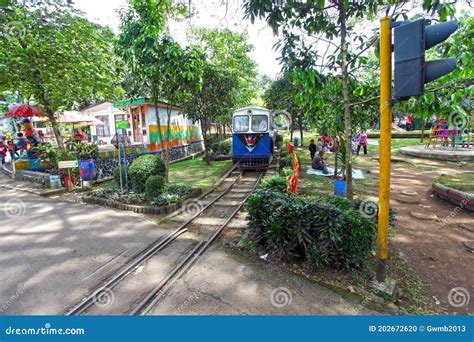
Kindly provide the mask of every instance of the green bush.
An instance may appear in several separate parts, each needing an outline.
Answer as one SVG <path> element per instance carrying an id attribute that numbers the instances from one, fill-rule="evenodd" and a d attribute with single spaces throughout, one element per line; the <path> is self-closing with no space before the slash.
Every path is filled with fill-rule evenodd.
<path id="1" fill-rule="evenodd" d="M 128 174 L 132 190 L 138 193 L 142 193 L 145 192 L 145 184 L 147 180 L 150 176 L 160 176 L 165 177 L 165 165 L 162 159 L 158 155 L 146 154 L 148 155 L 143 155 L 134 160 L 129 167 Z"/>
<path id="2" fill-rule="evenodd" d="M 279 173 L 280 173 L 280 176 L 285 177 L 287 177 L 293 175 L 294 172 L 292 168 L 290 167 L 286 167 L 282 169 L 281 169 Z"/>
<path id="3" fill-rule="evenodd" d="M 214 155 L 230 155 L 232 149 L 232 145 L 231 141 L 225 140 L 223 141 L 218 141 L 212 144 L 211 148 L 213 156 Z"/>
<path id="4" fill-rule="evenodd" d="M 113 178 L 116 185 L 120 187 L 120 171 L 122 171 L 122 183 L 125 187 L 125 179 L 126 181 L 125 172 L 125 167 L 123 166 L 119 166 L 115 168 L 113 172 Z"/>
<path id="5" fill-rule="evenodd" d="M 362 266 L 373 250 L 376 234 L 376 219 L 365 217 L 357 208 L 347 207 L 347 203 L 340 201 L 334 204 L 328 202 L 337 200 L 331 199 L 327 201 L 323 199 L 312 200 L 302 199 L 296 196 L 269 189 L 258 189 L 249 199 L 247 206 L 249 214 L 251 239 L 256 243 L 280 255 L 300 257 L 315 267 L 328 265 L 335 268 L 348 267 L 358 268 Z"/>
<path id="6" fill-rule="evenodd" d="M 154 199 L 161 195 L 164 191 L 166 184 L 164 177 L 156 175 L 155 175 L 148 177 L 148 178 L 145 183 L 145 191 L 146 197 L 150 200 Z"/>
<path id="7" fill-rule="evenodd" d="M 176 184 L 171 184 L 168 186 L 167 193 L 181 197 L 188 194 L 192 192 L 192 190 L 193 190 L 191 186 Z"/>
<path id="8" fill-rule="evenodd" d="M 262 180 L 261 185 L 262 188 L 276 190 L 282 192 L 286 192 L 288 184 L 287 185 L 287 180 L 283 177 L 276 175 L 274 176 L 266 177 Z"/>

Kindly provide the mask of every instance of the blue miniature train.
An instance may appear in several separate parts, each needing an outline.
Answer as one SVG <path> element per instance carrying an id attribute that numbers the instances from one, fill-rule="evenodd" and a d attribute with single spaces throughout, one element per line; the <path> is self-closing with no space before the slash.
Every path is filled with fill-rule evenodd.
<path id="1" fill-rule="evenodd" d="M 264 169 L 270 165 L 274 152 L 274 133 L 271 112 L 265 108 L 254 106 L 250 106 L 234 110 L 232 126 L 233 158 L 233 163 L 240 163 L 240 168 L 251 169 Z"/>

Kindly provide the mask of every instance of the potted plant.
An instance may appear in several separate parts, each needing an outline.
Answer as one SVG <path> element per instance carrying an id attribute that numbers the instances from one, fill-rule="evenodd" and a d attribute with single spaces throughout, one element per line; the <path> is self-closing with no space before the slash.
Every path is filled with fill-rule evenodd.
<path id="1" fill-rule="evenodd" d="M 79 161 L 79 171 L 80 177 L 83 182 L 89 182 L 85 185 L 89 185 L 91 181 L 95 178 L 96 174 L 94 159 L 98 154 L 98 146 L 95 144 L 88 144 L 81 142 L 74 142 L 73 145 L 73 149 L 76 153 Z"/>

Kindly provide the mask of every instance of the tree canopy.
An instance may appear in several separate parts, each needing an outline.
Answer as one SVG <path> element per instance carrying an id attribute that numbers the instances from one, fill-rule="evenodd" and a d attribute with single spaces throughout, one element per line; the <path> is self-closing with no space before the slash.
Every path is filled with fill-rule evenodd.
<path id="1" fill-rule="evenodd" d="M 107 99 L 114 99 L 122 97 L 122 92 L 115 82 L 121 65 L 113 52 L 113 34 L 111 30 L 88 21 L 79 12 L 68 6 L 66 2 L 57 0 L 48 2 L 48 6 L 23 5 L 14 3 L 8 7 L 2 8 L 2 32 L 0 39 L 0 89 L 18 90 L 25 99 L 34 98 L 35 102 L 41 105 L 52 124 L 58 143 L 62 148 L 62 139 L 53 114 L 62 110 L 76 108 Z"/>

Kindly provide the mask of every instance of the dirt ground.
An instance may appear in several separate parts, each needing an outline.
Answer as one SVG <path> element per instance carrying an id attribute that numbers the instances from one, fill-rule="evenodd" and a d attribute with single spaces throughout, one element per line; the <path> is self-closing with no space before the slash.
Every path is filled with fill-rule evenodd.
<path id="1" fill-rule="evenodd" d="M 453 314 L 474 314 L 474 261 L 474 254 L 464 246 L 465 242 L 474 240 L 474 213 L 458 208 L 452 204 L 436 198 L 431 191 L 432 180 L 439 175 L 456 173 L 474 170 L 472 163 L 459 163 L 429 160 L 404 156 L 396 156 L 396 162 L 392 162 L 391 185 L 391 206 L 396 210 L 396 225 L 390 236 L 391 250 L 397 253 L 399 260 L 411 266 L 413 274 L 421 279 L 428 299 L 430 308 L 440 313 Z M 367 193 L 375 197 L 379 196 L 377 186 L 371 186 Z M 457 307 L 458 302 L 466 301 L 470 296 L 470 301 L 465 305 Z M 378 177 L 378 166 L 371 171 L 374 176 Z M 451 297 L 451 305 L 447 297 Z"/>
<path id="2" fill-rule="evenodd" d="M 474 254 L 467 249 L 463 243 L 474 239 L 474 213 L 458 209 L 454 205 L 436 198 L 430 191 L 432 179 L 439 175 L 439 172 L 428 172 L 396 167 L 392 177 L 392 205 L 396 210 L 397 220 L 396 231 L 391 240 L 392 244 L 398 251 L 400 257 L 412 265 L 415 273 L 423 280 L 426 290 L 431 296 L 438 311 L 455 314 L 474 314 L 474 297 L 467 306 L 457 307 L 450 304 L 448 298 L 452 289 L 463 288 L 467 290 L 471 297 L 474 296 Z M 407 200 L 402 193 L 405 190 L 415 191 L 419 194 L 412 197 L 416 202 L 412 204 L 401 202 Z M 473 231 L 461 228 L 461 224 L 470 227 Z M 453 172 L 460 171 L 456 168 L 443 171 Z M 426 215 L 426 218 L 417 218 L 413 216 L 423 217 L 419 213 Z M 452 291 L 451 296 L 455 306 L 455 299 Z"/>

